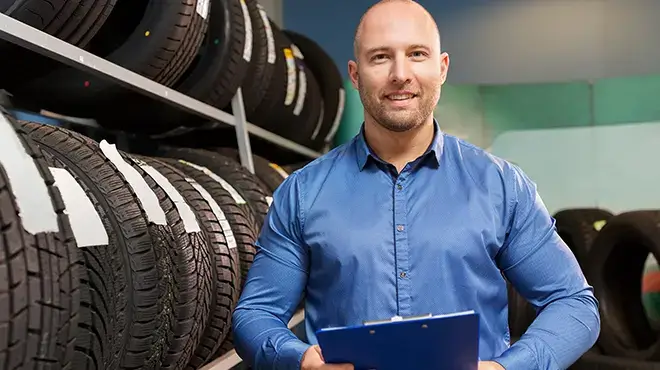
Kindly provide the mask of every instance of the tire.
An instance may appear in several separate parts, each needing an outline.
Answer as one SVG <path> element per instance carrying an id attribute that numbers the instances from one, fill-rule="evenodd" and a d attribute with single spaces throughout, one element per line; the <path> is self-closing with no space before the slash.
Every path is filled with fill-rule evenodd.
<path id="1" fill-rule="evenodd" d="M 282 166 L 283 169 L 286 173 L 291 174 L 296 171 L 303 168 L 304 167 L 312 161 L 307 161 L 305 162 L 301 162 L 288 165 Z"/>
<path id="2" fill-rule="evenodd" d="M 599 232 L 585 261 L 587 279 L 593 286 L 600 305 L 601 331 L 598 343 L 604 354 L 643 361 L 660 360 L 660 343 L 655 332 L 650 327 L 641 300 L 641 278 L 648 252 L 660 257 L 660 211 L 635 211 L 620 214 L 611 218 Z"/>
<path id="3" fill-rule="evenodd" d="M 247 78 L 243 79 L 242 89 L 245 113 L 248 116 L 252 115 L 263 99 L 266 92 L 264 86 L 268 86 L 273 74 L 277 57 L 273 32 L 268 16 L 264 8 L 256 1 L 252 0 L 248 0 L 247 5 L 252 25 L 253 33 L 253 48 L 252 59 L 246 73 Z"/>
<path id="4" fill-rule="evenodd" d="M 124 153 L 121 159 L 139 174 L 156 197 L 167 223 L 168 235 L 172 240 L 172 247 L 165 256 L 174 267 L 172 283 L 167 289 L 168 302 L 174 314 L 168 326 L 171 330 L 165 339 L 167 352 L 163 354 L 162 369 L 182 369 L 191 357 L 191 353 L 199 341 L 199 334 L 207 321 L 210 308 L 202 303 L 210 301 L 211 283 L 209 245 L 205 233 L 202 232 L 198 218 L 179 191 L 176 186 L 171 183 L 169 178 L 153 167 L 141 160 Z"/>
<path id="5" fill-rule="evenodd" d="M 102 27 L 112 11 L 115 5 L 117 0 L 82 0 L 70 15 L 62 27 L 54 36 L 80 48 L 85 49 L 89 43 Z M 76 1 L 67 1 L 66 7 L 70 3 L 76 3 Z"/>
<path id="6" fill-rule="evenodd" d="M 270 198 L 266 186 L 254 175 L 235 161 L 227 157 L 211 151 L 198 149 L 178 148 L 164 149 L 161 156 L 173 159 L 183 160 L 194 165 L 199 168 L 214 174 L 224 181 L 223 187 L 232 194 L 237 203 L 247 205 L 255 217 L 259 231 L 263 223 L 269 207 Z"/>
<path id="7" fill-rule="evenodd" d="M 229 248 L 214 202 L 198 184 L 173 167 L 156 159 L 142 156 L 136 158 L 145 169 L 150 167 L 167 179 L 190 207 L 197 218 L 197 229 L 205 240 L 205 244 L 197 244 L 198 248 L 193 249 L 195 272 L 189 282 L 182 282 L 181 286 L 196 286 L 197 294 L 187 303 L 196 310 L 194 316 L 187 317 L 188 329 L 186 333 L 177 333 L 178 342 L 184 346 L 171 347 L 167 369 L 197 369 L 205 363 L 208 356 L 204 354 L 213 350 L 225 337 L 230 327 L 230 315 L 236 300 L 236 269 L 232 264 Z"/>
<path id="8" fill-rule="evenodd" d="M 88 51 L 122 67 L 166 86 L 172 86 L 183 74 L 196 56 L 208 26 L 208 2 L 204 0 L 185 0 L 173 1 L 151 0 L 119 0 L 104 24 L 87 47 Z M 63 66 L 41 77 L 33 79 L 16 88 L 16 96 L 32 96 L 48 109 L 55 110 L 67 115 L 92 117 L 103 116 L 99 112 L 114 113 L 107 107 L 114 107 L 120 102 L 129 104 L 134 93 L 130 92 L 126 88 L 104 78 L 92 76 L 75 68 Z"/>
<path id="9" fill-rule="evenodd" d="M 205 40 L 204 46 L 200 48 L 200 58 L 187 73 L 187 77 L 177 84 L 176 89 L 191 97 L 205 102 L 220 109 L 226 108 L 243 81 L 253 54 L 252 31 L 251 19 L 248 13 L 247 5 L 244 0 L 218 0 L 211 9 L 209 32 Z"/>
<path id="10" fill-rule="evenodd" d="M 518 293 L 512 285 L 508 282 L 507 286 L 509 311 L 508 312 L 508 317 L 510 336 L 516 338 L 521 337 L 532 323 L 536 317 L 537 313 L 533 306 L 522 296 Z"/>
<path id="11" fill-rule="evenodd" d="M 305 64 L 317 80 L 323 100 L 323 110 L 322 123 L 316 131 L 312 134 L 310 147 L 319 150 L 327 144 L 331 143 L 338 128 L 344 108 L 345 102 L 345 92 L 343 86 L 343 80 L 340 72 L 333 60 L 325 51 L 321 46 L 311 39 L 299 33 L 289 30 L 283 31 L 291 41 L 300 50 Z"/>
<path id="12" fill-rule="evenodd" d="M 316 126 L 320 122 L 322 107 L 322 100 L 316 80 L 304 64 L 291 41 L 275 24 L 271 22 L 276 48 L 279 54 L 277 59 L 274 73 L 264 99 L 256 110 L 252 117 L 248 116 L 248 121 L 263 127 L 272 132 L 303 145 L 308 145 Z"/>
<path id="13" fill-rule="evenodd" d="M 4 302 L 0 326 L 5 328 L 0 335 L 0 360 L 7 369 L 71 369 L 75 334 L 73 330 L 77 324 L 80 301 L 77 250 L 61 195 L 48 168 L 41 150 L 25 133 L 10 114 L 0 107 L 0 194 L 0 246 L 0 280 L 3 285 L 0 295 L 0 301 Z"/>
<path id="14" fill-rule="evenodd" d="M 291 116 L 287 119 L 286 115 L 278 116 L 278 119 L 282 125 L 281 135 L 289 139 L 307 147 L 311 147 L 315 138 L 320 130 L 323 123 L 324 113 L 323 100 L 317 80 L 307 66 L 306 62 L 302 59 L 302 55 L 297 47 L 283 34 L 290 43 L 290 47 L 295 58 L 296 71 L 298 75 L 296 97 L 292 109 Z"/>
<path id="15" fill-rule="evenodd" d="M 48 166 L 64 170 L 71 179 L 69 186 L 76 186 L 82 189 L 90 206 L 98 215 L 98 229 L 84 231 L 98 241 L 100 234 L 105 234 L 105 241 L 82 243 L 82 238 L 76 235 L 86 269 L 86 276 L 82 277 L 80 322 L 77 329 L 73 369 L 139 368 L 150 369 L 158 368 L 162 352 L 166 350 L 164 342 L 173 313 L 172 307 L 168 306 L 167 287 L 172 284 L 172 266 L 167 264 L 163 256 L 172 247 L 163 236 L 162 225 L 154 208 L 145 208 L 149 201 L 144 192 L 135 193 L 134 177 L 126 177 L 106 155 L 101 147 L 90 139 L 64 129 L 27 122 L 22 125 L 47 154 Z"/>
<path id="16" fill-rule="evenodd" d="M 630 359 L 603 355 L 601 354 L 591 352 L 587 352 L 568 369 L 573 370 L 660 370 L 660 362 L 649 362 Z"/>
<path id="17" fill-rule="evenodd" d="M 59 14 L 67 5 L 67 0 L 55 0 L 51 1 L 39 0 L 0 0 L 0 12 L 32 27 L 52 34 L 52 28 L 51 23 L 56 20 Z M 75 4 L 78 0 L 69 1 Z"/>
<path id="18" fill-rule="evenodd" d="M 256 251 L 255 243 L 259 232 L 258 226 L 253 214 L 248 208 L 241 207 L 235 200 L 228 191 L 224 189 L 222 183 L 214 178 L 214 174 L 209 174 L 195 165 L 188 162 L 169 159 L 161 159 L 165 162 L 181 171 L 187 176 L 193 179 L 209 192 L 221 209 L 228 222 L 233 239 L 231 242 L 234 246 L 230 248 L 230 253 L 234 262 L 234 266 L 239 266 L 238 281 L 236 290 L 239 295 L 247 278 L 247 274 L 253 262 Z M 225 231 L 225 235 L 229 234 Z"/>
<path id="19" fill-rule="evenodd" d="M 554 216 L 556 223 L 556 228 L 559 235 L 572 251 L 581 266 L 584 262 L 599 231 L 608 220 L 613 216 L 610 212 L 599 209 L 568 209 L 557 212 Z"/>
<path id="20" fill-rule="evenodd" d="M 271 196 L 279 186 L 289 175 L 283 168 L 276 164 L 271 162 L 260 156 L 253 154 L 253 160 L 255 175 L 262 181 L 269 191 Z M 237 149 L 231 148 L 217 148 L 216 151 L 222 155 L 226 156 L 233 159 L 238 162 L 240 159 L 240 155 Z"/>
<path id="21" fill-rule="evenodd" d="M 295 95 L 296 86 L 294 81 L 295 73 L 289 73 L 290 67 L 294 61 L 294 57 L 287 41 L 282 38 L 283 34 L 273 21 L 269 18 L 269 27 L 272 31 L 275 48 L 275 60 L 271 77 L 262 87 L 264 91 L 263 96 L 260 102 L 253 112 L 246 112 L 246 116 L 248 121 L 269 131 L 275 132 L 278 124 L 271 119 L 277 116 L 285 105 L 285 100 L 292 100 Z"/>

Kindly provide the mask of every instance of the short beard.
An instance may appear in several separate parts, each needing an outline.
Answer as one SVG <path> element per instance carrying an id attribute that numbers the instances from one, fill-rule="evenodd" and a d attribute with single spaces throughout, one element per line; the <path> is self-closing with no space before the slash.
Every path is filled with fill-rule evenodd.
<path id="1" fill-rule="evenodd" d="M 415 129 L 423 125 L 432 114 L 439 99 L 417 97 L 419 100 L 419 109 L 414 111 L 385 111 L 378 103 L 378 98 L 364 89 L 362 85 L 358 85 L 358 89 L 365 111 L 374 119 L 377 124 L 386 129 L 393 132 L 404 132 Z"/>

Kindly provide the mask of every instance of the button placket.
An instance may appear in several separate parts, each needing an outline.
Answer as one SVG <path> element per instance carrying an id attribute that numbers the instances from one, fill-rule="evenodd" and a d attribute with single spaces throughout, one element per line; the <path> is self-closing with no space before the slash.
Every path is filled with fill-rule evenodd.
<path id="1" fill-rule="evenodd" d="M 394 198 L 394 223 L 395 233 L 394 237 L 395 243 L 395 250 L 396 268 L 395 272 L 397 279 L 397 290 L 398 310 L 400 315 L 406 316 L 412 314 L 411 307 L 411 282 L 409 276 L 410 261 L 409 260 L 409 248 L 407 234 L 407 201 L 405 189 L 402 183 L 405 179 L 405 169 L 394 183 L 394 190 L 393 194 Z"/>

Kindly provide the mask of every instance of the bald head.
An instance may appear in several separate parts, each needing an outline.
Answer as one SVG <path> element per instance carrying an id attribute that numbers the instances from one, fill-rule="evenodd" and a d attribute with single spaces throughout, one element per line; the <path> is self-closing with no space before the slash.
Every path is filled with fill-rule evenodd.
<path id="1" fill-rule="evenodd" d="M 409 0 L 380 0 L 366 11 L 361 18 L 355 33 L 354 40 L 354 54 L 357 61 L 363 46 L 363 33 L 373 31 L 378 32 L 379 25 L 385 24 L 392 20 L 404 18 L 415 22 L 419 22 L 432 33 L 437 40 L 437 45 L 440 49 L 440 33 L 437 25 L 431 14 L 423 7 L 415 1 Z"/>

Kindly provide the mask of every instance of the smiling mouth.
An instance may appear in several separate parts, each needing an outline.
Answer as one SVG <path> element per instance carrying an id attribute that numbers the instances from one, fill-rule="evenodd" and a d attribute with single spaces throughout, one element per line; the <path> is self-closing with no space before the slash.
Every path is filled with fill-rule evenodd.
<path id="1" fill-rule="evenodd" d="M 393 101 L 404 101 L 412 99 L 416 97 L 418 95 L 410 93 L 406 93 L 404 94 L 392 94 L 386 95 L 386 99 Z"/>

